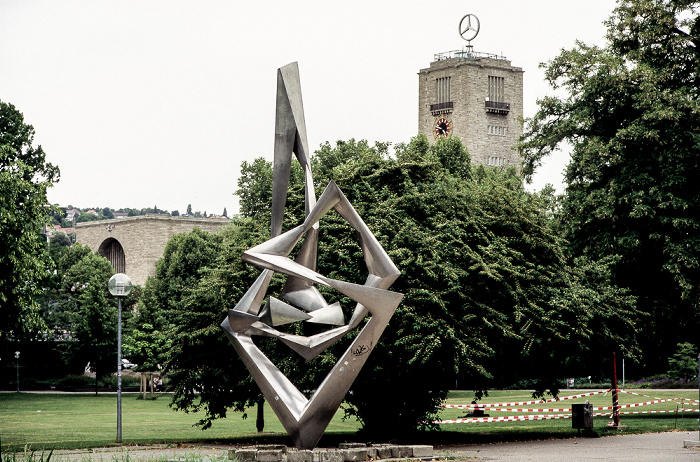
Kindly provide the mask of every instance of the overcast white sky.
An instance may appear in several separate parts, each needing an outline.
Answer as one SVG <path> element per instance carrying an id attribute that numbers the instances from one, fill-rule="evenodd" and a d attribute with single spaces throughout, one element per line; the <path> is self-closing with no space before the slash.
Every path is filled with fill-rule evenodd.
<path id="1" fill-rule="evenodd" d="M 50 161 L 61 168 L 61 180 L 49 193 L 50 202 L 81 207 L 154 207 L 184 213 L 187 205 L 210 214 L 237 211 L 236 182 L 241 162 L 260 156 L 272 159 L 277 68 L 298 60 L 310 149 L 315 150 L 321 143 L 352 138 L 372 141 L 406 142 L 417 133 L 418 70 L 429 67 L 433 54 L 462 48 L 465 43 L 458 35 L 458 23 L 465 13 L 477 14 L 482 28 L 473 44 L 476 51 L 502 54 L 525 70 L 525 117 L 534 115 L 537 99 L 549 91 L 537 66 L 578 40 L 602 45 L 606 20 L 615 6 L 614 0 L 571 1 L 565 0 L 475 2 L 445 1 L 265 1 L 251 2 L 215 0 L 199 1 L 0 0 L 0 100 L 14 104 L 36 130 L 35 142 L 42 145 Z M 561 191 L 561 172 L 566 162 L 565 153 L 548 161 L 535 178 L 535 189 L 550 181 Z"/>

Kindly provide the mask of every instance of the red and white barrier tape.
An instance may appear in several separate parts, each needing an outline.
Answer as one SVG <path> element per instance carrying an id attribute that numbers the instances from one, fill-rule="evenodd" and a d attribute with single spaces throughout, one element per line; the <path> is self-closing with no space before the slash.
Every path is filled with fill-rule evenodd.
<path id="1" fill-rule="evenodd" d="M 549 415 L 533 415 L 515 416 L 493 417 L 458 419 L 439 421 L 433 422 L 439 424 L 448 424 L 471 423 L 499 422 L 518 421 L 546 420 L 555 419 L 564 419 L 571 418 L 571 414 L 553 414 Z"/>
<path id="2" fill-rule="evenodd" d="M 484 408 L 472 406 L 470 409 L 475 409 L 486 410 L 496 412 L 571 412 L 571 408 L 496 408 L 490 407 Z M 650 401 L 642 403 L 627 404 L 618 406 L 619 409 L 632 407 L 636 407 L 653 404 L 672 401 L 672 399 L 665 400 Z M 608 406 L 606 407 L 594 407 L 593 410 L 612 410 L 614 406 Z"/>
<path id="3" fill-rule="evenodd" d="M 493 417 L 454 419 L 440 421 L 436 421 L 433 423 L 442 424 L 484 423 L 497 422 L 528 421 L 541 420 L 564 419 L 572 418 L 572 414 L 552 414 L 548 415 L 533 415 L 513 416 Z M 628 411 L 620 412 L 620 414 L 644 414 L 663 413 L 678 412 L 675 410 L 661 410 L 657 411 Z M 594 413 L 593 416 L 598 417 L 604 416 L 609 417 L 611 413 Z M 693 409 L 679 409 L 678 411 L 692 412 L 696 411 Z"/>
<path id="4" fill-rule="evenodd" d="M 608 390 L 604 390 L 569 396 L 558 398 L 553 398 L 545 400 L 520 402 L 500 403 L 494 403 L 474 404 L 464 405 L 448 404 L 441 406 L 444 408 L 471 409 L 485 409 L 492 410 L 493 408 L 497 408 L 513 406 L 519 406 L 535 404 L 541 404 L 584 397 L 591 396 L 603 393 L 607 393 L 611 391 L 609 388 Z"/>
<path id="5" fill-rule="evenodd" d="M 591 396 L 612 391 L 612 389 L 544 400 L 503 403 L 491 403 L 462 405 L 448 404 L 441 406 L 444 408 L 474 410 L 485 410 L 497 412 L 568 412 L 568 414 L 550 414 L 492 417 L 478 417 L 446 420 L 433 422 L 439 424 L 469 423 L 504 422 L 561 419 L 572 418 L 571 409 L 567 408 L 536 409 L 526 408 L 513 408 L 508 406 L 516 406 L 547 403 Z M 653 398 L 653 400 L 641 403 L 618 405 L 617 409 L 636 407 L 668 402 L 689 401 L 687 405 L 694 406 L 700 401 L 688 398 L 676 398 L 664 399 L 618 389 L 618 392 L 639 396 Z M 649 414 L 679 412 L 698 412 L 694 409 L 681 408 L 676 410 L 627 411 L 617 412 L 621 414 Z M 614 410 L 614 406 L 594 407 L 593 410 Z M 593 416 L 612 416 L 608 413 L 594 413 Z"/>
<path id="6" fill-rule="evenodd" d="M 663 413 L 686 412 L 697 412 L 693 409 L 679 409 L 677 410 L 661 410 L 639 411 L 627 411 L 619 412 L 619 414 L 652 414 Z M 593 416 L 610 416 L 612 413 L 594 413 Z"/>
<path id="7" fill-rule="evenodd" d="M 492 408 L 491 407 L 484 409 L 486 410 L 496 412 L 569 412 L 572 410 L 569 408 L 552 408 L 548 409 L 540 408 Z M 479 408 L 477 409 L 483 410 L 483 408 Z"/>

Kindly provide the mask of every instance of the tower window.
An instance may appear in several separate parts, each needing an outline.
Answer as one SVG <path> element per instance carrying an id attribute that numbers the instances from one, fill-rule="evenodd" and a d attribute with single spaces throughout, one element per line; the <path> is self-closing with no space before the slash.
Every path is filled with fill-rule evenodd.
<path id="1" fill-rule="evenodd" d="M 441 78 L 436 78 L 436 94 L 437 96 L 436 103 L 445 103 L 451 101 L 450 88 L 450 83 L 451 77 L 445 77 Z"/>
<path id="2" fill-rule="evenodd" d="M 487 134 L 492 135 L 505 136 L 506 134 L 506 127 L 504 126 L 491 125 L 487 125 Z"/>
<path id="3" fill-rule="evenodd" d="M 487 159 L 487 165 L 496 166 L 502 166 L 507 164 L 506 159 L 502 157 L 490 156 Z"/>
<path id="4" fill-rule="evenodd" d="M 430 105 L 430 109 L 433 116 L 450 113 L 453 111 L 454 104 L 451 100 L 450 87 L 451 81 L 451 77 L 443 77 L 435 79 L 436 85 L 436 102 Z"/>
<path id="5" fill-rule="evenodd" d="M 490 101 L 499 102 L 505 102 L 504 87 L 504 78 L 495 76 L 488 76 L 488 96 Z"/>

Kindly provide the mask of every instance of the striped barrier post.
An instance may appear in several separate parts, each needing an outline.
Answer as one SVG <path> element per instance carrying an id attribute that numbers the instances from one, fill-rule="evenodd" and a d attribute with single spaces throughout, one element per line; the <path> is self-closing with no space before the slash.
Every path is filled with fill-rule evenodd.
<path id="1" fill-rule="evenodd" d="M 612 427 L 617 429 L 620 425 L 619 418 L 619 410 L 618 389 L 617 385 L 616 364 L 616 354 L 614 351 L 613 356 L 613 393 L 612 397 L 613 401 L 613 423 Z"/>

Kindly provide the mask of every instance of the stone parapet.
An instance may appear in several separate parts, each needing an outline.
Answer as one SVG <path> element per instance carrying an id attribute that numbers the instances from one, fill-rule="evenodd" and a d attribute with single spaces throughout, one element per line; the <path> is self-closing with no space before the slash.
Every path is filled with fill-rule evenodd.
<path id="1" fill-rule="evenodd" d="M 155 275 L 157 261 L 161 258 L 166 245 L 172 236 L 198 228 L 207 232 L 216 232 L 231 222 L 226 219 L 187 218 L 164 216 L 136 216 L 120 219 L 116 219 L 79 223 L 75 226 L 76 242 L 88 246 L 91 250 L 109 258 L 104 251 L 115 240 L 121 248 L 125 265 L 123 272 L 129 276 L 134 284 L 143 286 L 149 276 Z"/>

